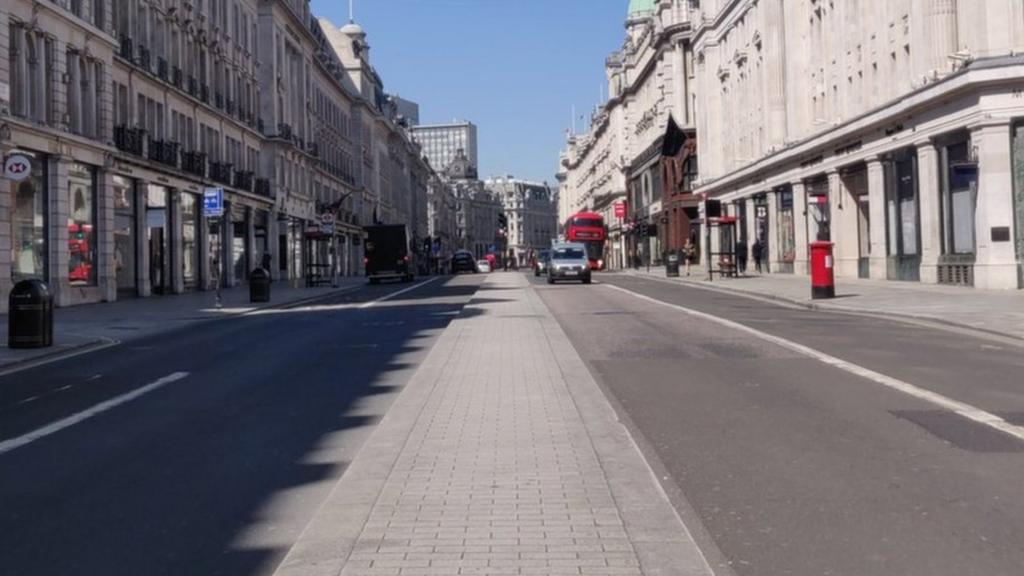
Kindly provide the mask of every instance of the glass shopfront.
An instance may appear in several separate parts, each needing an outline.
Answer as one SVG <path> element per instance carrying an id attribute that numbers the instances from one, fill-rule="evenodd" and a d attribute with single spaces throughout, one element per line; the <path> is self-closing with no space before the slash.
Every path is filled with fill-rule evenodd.
<path id="1" fill-rule="evenodd" d="M 234 270 L 235 285 L 239 284 L 248 279 L 248 252 L 246 242 L 246 223 L 244 215 L 232 223 L 232 263 Z"/>
<path id="2" fill-rule="evenodd" d="M 826 176 L 807 181 L 808 237 L 809 242 L 822 241 L 831 241 L 831 232 L 829 190 L 829 181 Z"/>
<path id="3" fill-rule="evenodd" d="M 209 277 L 206 282 L 208 289 L 214 289 L 222 285 L 223 269 L 221 265 L 223 253 L 222 228 L 222 218 L 212 218 L 208 220 L 208 255 Z"/>
<path id="4" fill-rule="evenodd" d="M 270 253 L 269 248 L 269 217 L 267 212 L 262 210 L 255 210 L 253 214 L 254 220 L 254 229 L 255 251 L 253 258 L 253 269 L 257 266 L 266 267 L 269 271 L 269 266 L 267 261 Z"/>
<path id="5" fill-rule="evenodd" d="M 200 275 L 199 270 L 200 255 L 199 250 L 198 231 L 200 227 L 198 206 L 199 206 L 198 196 L 182 192 L 181 197 L 182 243 L 182 275 L 185 290 L 194 290 L 198 288 Z"/>
<path id="6" fill-rule="evenodd" d="M 47 264 L 48 260 L 47 223 L 47 161 L 44 155 L 18 152 L 31 160 L 31 175 L 19 182 L 10 181 L 10 190 L 12 197 L 10 220 L 12 231 L 11 247 L 12 251 L 12 261 L 11 274 L 14 283 L 27 279 L 48 280 Z"/>
<path id="7" fill-rule="evenodd" d="M 118 291 L 125 294 L 137 294 L 137 273 L 136 214 L 135 185 L 131 179 L 120 176 L 113 176 L 114 209 L 114 254 L 116 278 Z"/>
<path id="8" fill-rule="evenodd" d="M 779 272 L 794 273 L 795 269 L 796 252 L 794 206 L 792 187 L 785 186 L 776 190 L 776 196 L 778 203 L 778 216 L 777 239 L 781 261 Z"/>
<path id="9" fill-rule="evenodd" d="M 892 280 L 919 281 L 921 260 L 920 247 L 920 222 L 917 174 L 917 154 L 913 149 L 892 155 L 885 163 L 885 186 L 887 245 L 888 253 L 888 278 Z"/>
<path id="10" fill-rule="evenodd" d="M 95 168 L 81 163 L 70 163 L 68 181 L 69 200 L 68 233 L 69 263 L 68 268 L 70 286 L 97 286 L 97 193 Z"/>
<path id="11" fill-rule="evenodd" d="M 149 256 L 149 276 L 151 289 L 154 294 L 165 294 L 171 290 L 168 209 L 168 192 L 165 187 L 154 185 L 148 185 L 146 197 L 146 237 Z"/>

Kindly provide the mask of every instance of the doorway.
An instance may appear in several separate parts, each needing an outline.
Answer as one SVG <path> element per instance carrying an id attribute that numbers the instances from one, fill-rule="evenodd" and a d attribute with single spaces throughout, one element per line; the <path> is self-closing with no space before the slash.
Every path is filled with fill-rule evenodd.
<path id="1" fill-rule="evenodd" d="M 891 155 L 885 164 L 885 185 L 887 248 L 888 253 L 887 266 L 887 276 L 889 280 L 910 281 L 920 281 L 921 256 L 920 251 L 921 237 L 920 232 L 919 196 L 917 176 L 917 156 L 915 150 L 908 150 Z"/>
<path id="2" fill-rule="evenodd" d="M 135 186 L 131 179 L 121 176 L 113 176 L 114 205 L 114 256 L 117 288 L 119 296 L 124 297 L 136 296 L 138 292 L 136 263 L 138 250 L 136 242 L 137 236 Z"/>
<path id="3" fill-rule="evenodd" d="M 154 185 L 148 185 L 146 197 L 146 220 L 147 246 L 149 253 L 149 279 L 152 293 L 160 295 L 168 293 L 171 288 L 169 243 L 168 192 L 165 187 Z"/>

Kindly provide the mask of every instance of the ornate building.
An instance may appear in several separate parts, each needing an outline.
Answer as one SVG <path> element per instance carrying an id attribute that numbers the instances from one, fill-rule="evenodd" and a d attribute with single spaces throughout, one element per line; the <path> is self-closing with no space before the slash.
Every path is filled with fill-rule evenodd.
<path id="1" fill-rule="evenodd" d="M 739 241 L 761 240 L 769 249 L 773 271 L 807 273 L 808 243 L 817 239 L 834 242 L 837 275 L 1015 289 L 1024 285 L 1024 131 L 1020 79 L 1024 74 L 1024 5 L 1015 0 L 845 0 L 839 3 L 810 0 L 745 0 L 701 2 L 701 25 L 695 36 L 701 165 L 699 193 L 725 201 L 731 214 L 740 219 Z"/>
<path id="2" fill-rule="evenodd" d="M 608 57 L 605 64 L 609 98 L 594 111 L 587 133 L 571 136 L 561 156 L 559 222 L 565 222 L 570 215 L 583 210 L 602 213 L 610 231 L 605 252 L 610 268 L 622 267 L 631 253 L 647 261 L 660 261 L 665 250 L 677 250 L 691 236 L 690 223 L 696 214 L 698 204 L 689 187 L 693 178 L 682 179 L 684 173 L 690 177 L 696 169 L 695 88 L 691 43 L 695 13 L 691 0 L 631 0 L 626 21 L 627 36 L 621 49 Z M 626 217 L 616 217 L 615 204 L 625 203 Z M 652 236 L 638 237 L 639 224 L 646 224 Z"/>

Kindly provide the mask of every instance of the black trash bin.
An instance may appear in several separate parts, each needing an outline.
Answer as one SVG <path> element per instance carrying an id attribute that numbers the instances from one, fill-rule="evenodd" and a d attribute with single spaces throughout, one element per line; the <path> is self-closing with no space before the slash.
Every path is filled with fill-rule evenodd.
<path id="1" fill-rule="evenodd" d="M 680 257 L 678 253 L 674 252 L 670 252 L 667 257 L 666 264 L 666 277 L 680 277 Z"/>
<path id="2" fill-rule="evenodd" d="M 250 301 L 254 303 L 261 303 L 270 302 L 271 292 L 271 280 L 269 272 L 265 269 L 261 268 L 257 268 L 251 272 L 249 283 L 250 291 Z"/>
<path id="3" fill-rule="evenodd" d="M 9 348 L 18 349 L 43 348 L 53 346 L 53 297 L 47 285 L 42 280 L 24 280 L 15 285 L 9 296 L 9 320 L 8 343 Z"/>

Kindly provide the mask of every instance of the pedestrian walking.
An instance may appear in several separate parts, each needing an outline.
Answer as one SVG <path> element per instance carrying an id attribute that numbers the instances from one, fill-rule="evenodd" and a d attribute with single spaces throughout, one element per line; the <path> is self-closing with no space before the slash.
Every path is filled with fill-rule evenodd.
<path id="1" fill-rule="evenodd" d="M 737 270 L 740 275 L 745 275 L 748 261 L 748 249 L 744 241 L 736 244 L 736 254 Z"/>
<path id="2" fill-rule="evenodd" d="M 758 237 L 755 241 L 751 249 L 751 255 L 753 256 L 755 264 L 755 269 L 758 274 L 763 274 L 764 245 Z"/>
<path id="3" fill-rule="evenodd" d="M 685 261 L 686 273 L 687 277 L 691 275 L 691 266 L 695 263 L 696 255 L 696 248 L 692 241 L 688 239 L 683 249 L 683 257 Z"/>

